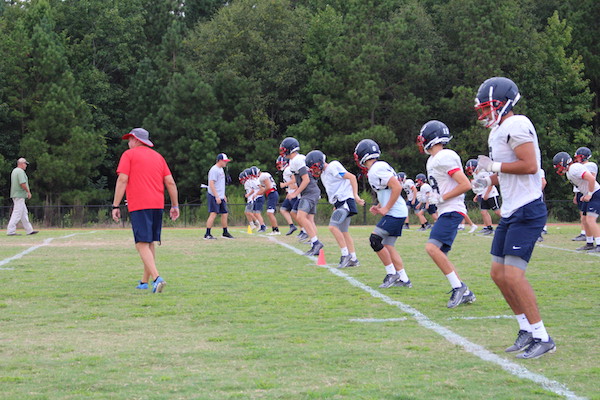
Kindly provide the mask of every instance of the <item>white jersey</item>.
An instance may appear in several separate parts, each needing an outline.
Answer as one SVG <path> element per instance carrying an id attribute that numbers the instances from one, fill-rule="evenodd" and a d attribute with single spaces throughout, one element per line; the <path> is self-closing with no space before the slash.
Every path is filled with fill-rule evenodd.
<path id="1" fill-rule="evenodd" d="M 284 169 L 282 173 L 283 181 L 286 183 L 292 182 L 295 183 L 294 175 L 291 171 L 291 169 L 288 164 Z M 286 186 L 286 191 L 287 193 L 291 193 L 296 189 L 289 187 L 291 186 Z"/>
<path id="2" fill-rule="evenodd" d="M 541 158 L 537 134 L 533 125 L 527 117 L 522 115 L 514 115 L 504 120 L 502 124 L 493 128 L 489 134 L 488 143 L 490 151 L 490 157 L 496 162 L 514 162 L 518 160 L 514 148 L 526 143 L 533 143 L 538 171 L 532 174 L 522 174 L 498 173 L 499 184 L 503 199 L 503 203 L 501 207 L 501 216 L 505 218 L 509 217 L 519 208 L 537 199 L 542 198 L 541 177 L 538 172 L 541 167 Z"/>
<path id="3" fill-rule="evenodd" d="M 429 157 L 426 166 L 428 176 L 428 180 L 432 186 L 433 191 L 442 195 L 448 193 L 459 185 L 452 177 L 455 173 L 462 171 L 462 161 L 456 152 L 449 149 L 442 149 L 437 153 Z M 464 194 L 448 199 L 437 205 L 439 215 L 450 212 L 458 212 L 464 214 L 468 213 L 464 201 L 465 195 Z"/>
<path id="4" fill-rule="evenodd" d="M 261 172 L 258 179 L 260 187 L 264 189 L 265 188 L 267 188 L 267 183 L 270 183 L 271 191 L 270 189 L 269 193 L 276 190 L 276 184 L 271 174 L 267 172 Z"/>
<path id="5" fill-rule="evenodd" d="M 259 178 L 252 178 L 247 181 L 248 186 L 253 192 L 254 194 L 247 200 L 254 200 L 257 198 L 262 197 L 262 195 L 258 195 L 256 194 L 259 190 L 260 189 L 260 185 L 258 179 Z M 246 183 L 245 186 L 246 188 Z"/>
<path id="6" fill-rule="evenodd" d="M 339 161 L 333 161 L 328 163 L 321 175 L 321 179 L 326 190 L 329 203 L 334 204 L 339 201 L 343 201 L 354 197 L 350 180 L 344 178 L 344 174 L 349 173 Z"/>
<path id="7" fill-rule="evenodd" d="M 414 200 L 415 196 L 413 189 L 415 186 L 414 181 L 410 179 L 407 179 L 403 182 L 402 187 L 406 194 L 407 198 L 407 200 L 411 202 Z"/>
<path id="8" fill-rule="evenodd" d="M 394 170 L 388 163 L 382 161 L 377 161 L 372 164 L 368 172 L 368 180 L 371 187 L 377 194 L 378 201 L 381 206 L 386 206 L 391 196 L 391 189 L 388 188 L 388 183 L 390 179 L 398 179 Z M 386 215 L 398 218 L 404 218 L 408 216 L 408 210 L 405 201 L 400 195 L 396 202 Z"/>
<path id="9" fill-rule="evenodd" d="M 246 192 L 248 195 L 254 191 L 254 185 L 251 179 L 248 179 L 244 184 L 244 188 Z M 247 198 L 248 201 L 251 201 L 253 197 L 249 196 Z"/>
<path id="10" fill-rule="evenodd" d="M 427 183 L 423 183 L 419 188 L 419 190 L 417 194 L 417 201 L 420 203 L 426 203 L 428 199 L 429 195 L 432 191 L 432 187 Z"/>
<path id="11" fill-rule="evenodd" d="M 582 177 L 586 172 L 591 173 L 584 164 L 578 163 L 574 163 L 569 166 L 566 175 L 570 182 L 577 187 L 579 192 L 584 196 L 588 194 L 592 194 L 599 190 L 600 190 L 600 184 L 596 181 L 593 189 L 590 193 L 589 188 L 589 182 Z"/>
<path id="12" fill-rule="evenodd" d="M 598 167 L 596 163 L 588 161 L 589 162 L 583 163 L 580 164 L 584 165 L 588 170 L 588 171 L 592 173 L 596 177 L 597 177 L 598 169 Z M 580 192 L 580 191 L 577 186 L 574 186 L 573 188 L 573 192 L 577 193 Z"/>
<path id="13" fill-rule="evenodd" d="M 297 154 L 294 158 L 289 160 L 289 167 L 292 174 L 298 174 L 300 170 L 302 167 L 306 167 L 305 159 L 305 155 L 299 154 Z"/>
<path id="14" fill-rule="evenodd" d="M 475 179 L 473 180 L 479 179 L 483 179 L 490 176 L 494 174 L 495 173 L 491 172 L 481 170 L 475 174 L 473 178 Z M 499 193 L 495 185 L 491 185 L 492 189 L 491 189 L 488 197 L 491 198 L 499 196 Z M 473 192 L 477 195 L 481 194 L 481 195 L 485 194 L 486 190 L 490 186 L 479 189 L 477 189 L 473 188 Z"/>

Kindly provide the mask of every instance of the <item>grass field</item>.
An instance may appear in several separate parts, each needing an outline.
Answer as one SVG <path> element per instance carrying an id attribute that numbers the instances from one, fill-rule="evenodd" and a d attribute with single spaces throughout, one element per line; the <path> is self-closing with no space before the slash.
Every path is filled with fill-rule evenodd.
<path id="1" fill-rule="evenodd" d="M 579 231 L 575 225 L 550 226 L 544 242 L 536 250 L 527 274 L 537 294 L 545 324 L 558 345 L 556 353 L 534 360 L 520 360 L 502 351 L 514 341 L 518 327 L 489 274 L 490 238 L 460 232 L 451 255 L 461 276 L 477 295 L 475 304 L 447 310 L 449 284 L 424 252 L 427 232 L 406 231 L 397 244 L 414 288 L 378 289 L 385 271 L 367 243 L 371 227 L 351 227 L 362 266 L 338 271 L 339 250 L 325 227 L 319 228 L 329 266 L 317 266 L 314 259 L 297 254 L 309 248 L 292 237 L 247 235 L 246 228 L 231 229 L 237 240 L 202 241 L 203 229 L 164 229 L 162 246 L 156 248 L 159 269 L 168 284 L 161 295 L 134 289 L 142 270 L 129 229 L 99 230 L 46 230 L 37 235 L 0 238 L 0 399 L 460 399 L 536 399 L 577 398 L 600 399 L 600 316 L 600 257 L 570 251 L 582 243 L 569 241 Z"/>

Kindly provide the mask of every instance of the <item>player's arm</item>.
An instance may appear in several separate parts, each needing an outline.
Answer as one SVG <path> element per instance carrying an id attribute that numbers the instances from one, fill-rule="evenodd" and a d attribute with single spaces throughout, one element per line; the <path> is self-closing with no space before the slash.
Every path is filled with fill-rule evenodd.
<path id="1" fill-rule="evenodd" d="M 349 172 L 345 172 L 343 176 L 344 179 L 348 179 L 350 182 L 352 189 L 354 198 L 357 203 L 362 206 L 365 204 L 365 200 L 364 200 L 359 196 L 358 191 L 358 187 L 357 180 L 355 175 Z"/>
<path id="2" fill-rule="evenodd" d="M 118 222 L 121 216 L 119 206 L 125 194 L 125 190 L 127 186 L 128 180 L 128 175 L 124 174 L 125 173 L 120 173 L 117 180 L 115 188 L 115 192 L 112 205 L 113 204 L 112 216 L 114 221 Z"/>
<path id="3" fill-rule="evenodd" d="M 163 180 L 170 198 L 171 202 L 170 217 L 173 221 L 177 219 L 180 215 L 178 199 L 178 190 L 176 184 L 172 175 L 166 175 Z"/>
<path id="4" fill-rule="evenodd" d="M 456 169 L 451 175 L 452 179 L 457 183 L 457 186 L 450 191 L 441 195 L 442 200 L 447 200 L 461 195 L 465 193 L 471 189 L 471 184 L 468 178 L 465 174 L 461 169 Z"/>
<path id="5" fill-rule="evenodd" d="M 582 177 L 588 184 L 588 194 L 584 196 L 582 196 L 581 200 L 586 202 L 590 200 L 592 196 L 592 193 L 595 187 L 596 183 L 596 182 L 595 178 L 593 174 L 587 171 L 585 171 L 582 176 Z"/>
<path id="6" fill-rule="evenodd" d="M 387 183 L 387 187 L 391 190 L 391 194 L 389 199 L 386 205 L 379 207 L 379 214 L 386 215 L 389 211 L 394 205 L 400 196 L 402 189 L 400 182 L 396 179 L 389 179 Z"/>
<path id="7" fill-rule="evenodd" d="M 299 186 L 297 187 L 295 191 L 287 195 L 287 199 L 292 199 L 296 197 L 301 194 L 303 190 L 307 187 L 310 182 L 310 179 L 308 175 L 308 171 L 301 176 L 301 180 L 302 180 Z"/>

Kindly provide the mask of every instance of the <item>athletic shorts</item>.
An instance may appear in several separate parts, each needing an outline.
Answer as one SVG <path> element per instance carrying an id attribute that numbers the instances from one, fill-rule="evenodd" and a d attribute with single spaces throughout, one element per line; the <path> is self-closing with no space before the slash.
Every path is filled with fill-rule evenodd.
<path id="1" fill-rule="evenodd" d="M 581 202 L 586 205 L 585 210 L 585 215 L 592 214 L 600 215 L 600 190 L 594 193 L 591 198 L 589 202 Z"/>
<path id="2" fill-rule="evenodd" d="M 247 202 L 245 208 L 245 212 L 253 213 L 254 203 L 252 202 Z"/>
<path id="3" fill-rule="evenodd" d="M 265 202 L 265 200 L 264 196 L 260 196 L 254 200 L 253 211 L 255 213 L 260 213 L 263 211 L 263 207 Z"/>
<path id="4" fill-rule="evenodd" d="M 437 208 L 435 205 L 431 205 L 431 203 L 426 209 L 425 204 L 427 203 L 421 203 L 421 207 L 414 209 L 418 211 L 423 210 L 427 211 L 430 215 L 434 214 L 437 212 Z"/>
<path id="5" fill-rule="evenodd" d="M 278 202 L 279 198 L 279 195 L 277 191 L 273 191 L 267 195 L 267 212 L 269 212 L 274 213 L 277 207 Z"/>
<path id="6" fill-rule="evenodd" d="M 295 210 L 296 209 L 297 211 L 297 204 L 299 200 L 297 197 L 292 199 L 291 200 L 286 198 L 283 202 L 281 206 L 280 205 L 280 210 L 286 211 L 290 211 L 294 210 L 294 206 L 296 206 Z"/>
<path id="7" fill-rule="evenodd" d="M 464 215 L 455 211 L 453 211 L 440 215 L 431 230 L 428 242 L 433 243 L 439 247 L 442 252 L 447 253 L 451 250 L 454 241 L 458 231 L 458 226 L 464 218 Z"/>
<path id="8" fill-rule="evenodd" d="M 348 210 L 348 213 L 350 217 L 355 215 L 358 213 L 358 209 L 354 198 L 350 198 L 345 200 L 334 203 L 334 207 L 335 209 L 344 208 Z M 344 207 L 345 204 L 348 207 Z"/>
<path id="9" fill-rule="evenodd" d="M 409 210 L 411 209 L 416 210 L 416 204 L 418 203 L 413 204 L 412 201 L 408 200 L 406 200 L 406 205 Z"/>
<path id="10" fill-rule="evenodd" d="M 506 256 L 514 256 L 522 259 L 526 262 L 529 262 L 535 245 L 546 223 L 547 217 L 547 209 L 545 204 L 540 198 L 529 203 L 516 210 L 509 218 L 501 218 L 494 236 L 490 253 L 494 256 L 502 258 Z"/>
<path id="11" fill-rule="evenodd" d="M 142 242 L 146 243 L 159 242 L 161 241 L 161 233 L 163 209 L 145 209 L 140 210 L 129 212 L 135 243 Z"/>
<path id="12" fill-rule="evenodd" d="M 208 203 L 208 213 L 227 214 L 228 212 L 227 205 L 226 201 L 222 199 L 221 204 L 217 204 L 216 199 L 214 196 L 209 193 L 207 193 Z"/>
<path id="13" fill-rule="evenodd" d="M 406 218 L 407 217 L 403 217 L 399 218 L 386 215 L 382 217 L 380 221 L 377 223 L 376 227 L 381 229 L 387 232 L 389 236 L 394 237 L 399 237 L 402 235 L 402 231 Z"/>
<path id="14" fill-rule="evenodd" d="M 498 196 L 490 197 L 486 200 L 484 200 L 482 196 L 478 194 L 478 202 L 481 210 L 497 210 L 500 208 L 498 200 Z"/>
<path id="15" fill-rule="evenodd" d="M 298 203 L 298 211 L 303 211 L 307 213 L 308 214 L 312 214 L 312 215 L 316 214 L 317 206 L 317 205 L 319 198 L 316 196 L 305 196 L 301 197 Z"/>
<path id="16" fill-rule="evenodd" d="M 581 212 L 585 212 L 587 207 L 587 204 L 583 204 L 586 202 L 582 202 L 581 199 L 583 196 L 581 192 L 577 192 L 576 195 L 576 199 L 577 207 Z"/>

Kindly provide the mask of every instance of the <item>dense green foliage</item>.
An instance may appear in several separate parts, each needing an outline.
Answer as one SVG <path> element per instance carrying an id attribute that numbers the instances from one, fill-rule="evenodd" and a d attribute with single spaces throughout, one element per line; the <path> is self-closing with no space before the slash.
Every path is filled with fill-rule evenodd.
<path id="1" fill-rule="evenodd" d="M 273 171 L 278 144 L 284 136 L 297 136 L 305 152 L 318 147 L 332 159 L 340 159 L 353 171 L 352 154 L 356 142 L 367 136 L 379 142 L 389 163 L 411 175 L 422 172 L 426 158 L 418 153 L 414 140 L 421 125 L 432 118 L 447 122 L 455 139 L 451 144 L 465 160 L 486 152 L 487 131 L 477 125 L 472 106 L 478 85 L 489 76 L 508 76 L 517 83 L 524 98 L 514 111 L 530 116 L 539 133 L 549 182 L 548 198 L 567 199 L 571 195 L 567 184 L 552 172 L 551 157 L 560 150 L 571 152 L 583 145 L 600 152 L 600 122 L 596 116 L 600 86 L 600 55 L 598 45 L 600 3 L 594 0 L 508 0 L 500 3 L 489 0 L 185 0 L 1 0 L 0 9 L 0 198 L 8 199 L 8 175 L 19 155 L 33 161 L 28 171 L 34 190 L 33 204 L 94 204 L 110 202 L 118 157 L 127 147 L 119 138 L 133 127 L 144 126 L 171 166 L 184 202 L 196 201 L 217 152 L 225 152 L 235 160 L 229 168 L 232 176 L 251 164 Z"/>

